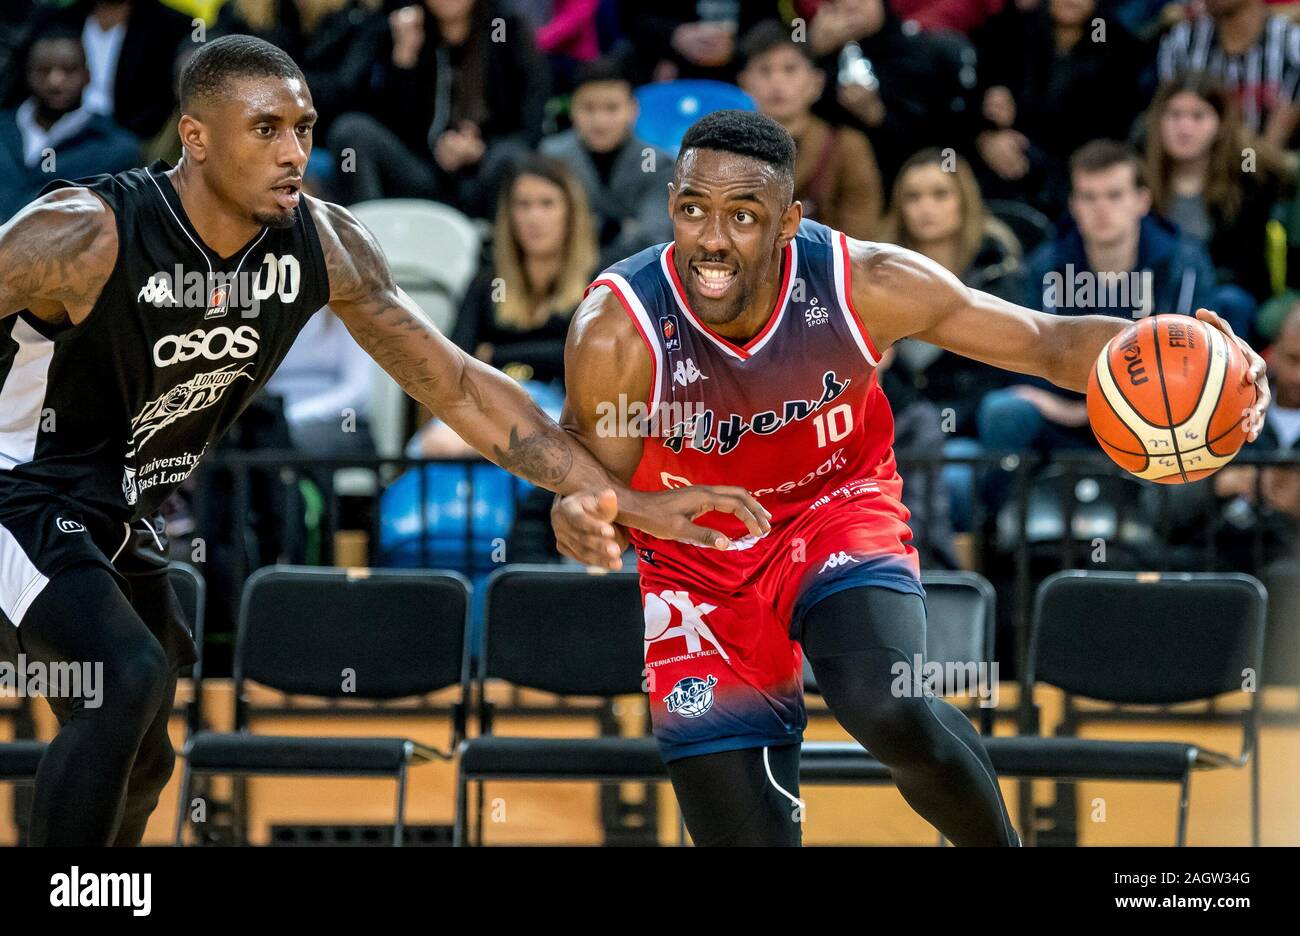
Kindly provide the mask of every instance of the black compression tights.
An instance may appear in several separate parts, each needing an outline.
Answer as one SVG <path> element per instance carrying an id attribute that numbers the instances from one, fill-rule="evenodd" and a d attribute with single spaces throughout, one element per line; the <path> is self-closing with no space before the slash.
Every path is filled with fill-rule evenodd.
<path id="1" fill-rule="evenodd" d="M 1018 845 L 991 763 L 968 719 L 950 703 L 921 693 L 902 697 L 891 690 L 897 680 L 890 667 L 904 660 L 911 671 L 915 654 L 925 654 L 925 609 L 921 597 L 877 587 L 861 587 L 838 592 L 816 603 L 804 616 L 802 643 L 829 709 L 853 737 L 889 768 L 899 791 L 911 806 L 955 845 Z M 749 749 L 682 759 L 669 765 L 669 773 L 687 825 L 696 844 L 800 844 L 791 797 L 798 797 L 797 744 L 785 748 Z"/>
<path id="2" fill-rule="evenodd" d="M 103 663 L 97 707 L 86 703 L 95 699 L 50 699 L 62 727 L 41 761 L 36 779 L 28 842 L 35 846 L 102 845 L 138 845 L 159 795 L 171 774 L 175 757 L 166 729 L 177 682 L 160 643 L 129 604 L 111 574 L 99 567 L 85 563 L 56 574 L 30 608 L 18 632 L 27 661 Z"/>
<path id="3" fill-rule="evenodd" d="M 834 593 L 811 607 L 804 617 L 803 645 L 824 698 L 833 715 L 853 737 L 889 768 L 894 782 L 907 803 L 955 845 L 1018 845 L 990 760 L 968 718 L 948 702 L 927 694 L 899 694 L 892 691 L 898 677 L 890 669 L 899 661 L 906 662 L 909 674 L 918 655 L 925 659 L 925 607 L 921 597 L 872 586 Z"/>

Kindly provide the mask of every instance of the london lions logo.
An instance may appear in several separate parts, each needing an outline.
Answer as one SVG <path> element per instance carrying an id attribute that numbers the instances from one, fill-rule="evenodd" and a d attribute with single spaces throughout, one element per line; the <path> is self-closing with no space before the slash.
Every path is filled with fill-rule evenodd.
<path id="1" fill-rule="evenodd" d="M 174 305 L 175 301 L 167 275 L 163 273 L 157 273 L 152 275 L 146 284 L 142 287 L 137 296 L 137 301 L 147 302 L 157 307 L 164 305 Z"/>
<path id="2" fill-rule="evenodd" d="M 229 387 L 241 376 L 252 381 L 251 364 L 232 364 L 216 371 L 198 374 L 173 388 L 155 400 L 149 402 L 132 421 L 132 455 L 139 451 L 159 430 L 191 414 L 210 407 L 220 401 Z"/>
<path id="3" fill-rule="evenodd" d="M 688 718 L 701 717 L 711 708 L 714 700 L 714 689 L 718 681 L 715 676 L 709 675 L 706 680 L 696 677 L 687 677 L 678 681 L 671 691 L 663 700 L 667 705 L 668 712 Z"/>

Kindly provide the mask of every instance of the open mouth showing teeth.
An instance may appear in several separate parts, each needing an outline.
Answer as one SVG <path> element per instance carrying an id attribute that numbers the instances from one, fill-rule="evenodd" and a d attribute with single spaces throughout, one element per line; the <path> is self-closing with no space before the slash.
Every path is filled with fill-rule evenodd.
<path id="1" fill-rule="evenodd" d="M 298 203 L 300 190 L 300 186 L 295 184 L 276 186 L 272 190 L 276 196 L 278 202 L 282 205 L 288 207 L 292 207 Z"/>
<path id="2" fill-rule="evenodd" d="M 736 274 L 735 270 L 702 267 L 695 265 L 691 268 L 697 286 L 702 294 L 711 298 L 718 298 L 726 294 L 736 279 Z"/>

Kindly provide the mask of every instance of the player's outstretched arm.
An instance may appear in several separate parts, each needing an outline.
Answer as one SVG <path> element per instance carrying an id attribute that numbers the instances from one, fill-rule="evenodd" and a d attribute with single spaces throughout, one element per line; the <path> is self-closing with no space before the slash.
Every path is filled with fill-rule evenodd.
<path id="1" fill-rule="evenodd" d="M 0 318 L 28 309 L 39 318 L 57 324 L 70 320 L 77 324 L 90 313 L 111 273 L 117 257 L 117 233 L 113 214 L 104 202 L 84 188 L 66 188 L 37 199 L 0 227 Z"/>
<path id="2" fill-rule="evenodd" d="M 614 489 L 619 505 L 618 521 L 653 532 L 664 525 L 657 496 L 632 491 L 605 470 L 578 440 L 549 419 L 514 380 L 464 353 L 436 329 L 395 283 L 383 253 L 367 230 L 345 209 L 309 198 L 307 203 L 316 221 L 330 280 L 330 305 L 357 341 L 412 397 L 432 411 L 477 451 L 506 470 L 559 494 Z M 755 511 L 762 510 L 749 498 Z"/>
<path id="3" fill-rule="evenodd" d="M 1103 315 L 1061 316 L 1036 311 L 965 286 L 943 266 L 911 250 L 849 239 L 854 306 L 880 351 L 902 338 L 913 337 L 976 360 L 1011 371 L 1042 377 L 1064 388 L 1085 392 L 1092 367 L 1105 344 L 1133 322 Z M 1258 434 L 1269 400 L 1265 364 L 1258 354 L 1232 332 L 1231 327 L 1212 311 L 1198 310 L 1197 317 L 1223 331 L 1242 348 L 1251 365 L 1244 379 L 1257 383 L 1257 403 L 1242 424 L 1252 441 Z"/>
<path id="4" fill-rule="evenodd" d="M 633 420 L 608 418 L 622 406 L 631 417 L 633 404 L 648 402 L 653 391 L 649 353 L 613 293 L 604 285 L 593 290 L 574 313 L 565 350 L 566 400 L 562 422 L 621 484 L 630 482 L 646 443 L 642 434 L 623 431 Z M 557 500 L 551 513 L 560 552 L 591 565 L 618 568 L 623 540 L 615 524 L 633 526 L 660 538 L 693 543 L 700 546 L 727 549 L 731 543 L 719 532 L 692 522 L 701 515 L 716 510 L 737 515 L 754 535 L 764 535 L 770 528 L 770 515 L 743 488 L 699 485 L 642 495 L 645 504 L 626 511 L 621 497 L 611 490 L 589 490 Z"/>

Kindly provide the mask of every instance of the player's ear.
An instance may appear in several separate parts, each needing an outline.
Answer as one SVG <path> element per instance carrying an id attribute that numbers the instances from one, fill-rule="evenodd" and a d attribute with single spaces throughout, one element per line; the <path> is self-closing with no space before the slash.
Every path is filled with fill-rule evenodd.
<path id="1" fill-rule="evenodd" d="M 780 237 L 783 244 L 794 239 L 803 217 L 801 201 L 795 199 L 791 203 L 782 214 Z"/>
<path id="2" fill-rule="evenodd" d="M 183 114 L 178 124 L 178 134 L 183 147 L 190 157 L 201 163 L 206 160 L 206 138 L 203 124 L 190 114 Z"/>

